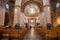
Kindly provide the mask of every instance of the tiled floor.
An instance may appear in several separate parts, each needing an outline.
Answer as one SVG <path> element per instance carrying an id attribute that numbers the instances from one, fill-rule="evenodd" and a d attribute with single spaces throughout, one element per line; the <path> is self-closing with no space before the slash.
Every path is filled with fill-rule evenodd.
<path id="1" fill-rule="evenodd" d="M 31 29 L 25 36 L 23 40 L 42 40 L 42 39 L 37 33 L 34 29 L 35 28 L 31 28 Z"/>

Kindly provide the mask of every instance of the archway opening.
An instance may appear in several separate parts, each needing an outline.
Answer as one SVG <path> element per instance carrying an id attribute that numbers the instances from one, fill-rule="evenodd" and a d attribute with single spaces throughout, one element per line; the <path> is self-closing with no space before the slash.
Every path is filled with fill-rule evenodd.
<path id="1" fill-rule="evenodd" d="M 9 24 L 9 15 L 6 11 L 5 15 L 4 24 L 5 26 Z"/>

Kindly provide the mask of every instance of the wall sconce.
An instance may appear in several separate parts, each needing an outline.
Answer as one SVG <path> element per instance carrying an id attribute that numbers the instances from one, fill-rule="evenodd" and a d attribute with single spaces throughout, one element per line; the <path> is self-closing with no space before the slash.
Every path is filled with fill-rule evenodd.
<path id="1" fill-rule="evenodd" d="M 60 25 L 60 17 L 57 17 L 57 24 Z"/>

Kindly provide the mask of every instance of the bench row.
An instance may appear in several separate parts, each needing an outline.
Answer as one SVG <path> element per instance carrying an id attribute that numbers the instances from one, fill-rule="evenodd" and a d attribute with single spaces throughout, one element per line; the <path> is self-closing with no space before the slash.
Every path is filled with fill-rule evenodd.
<path id="1" fill-rule="evenodd" d="M 60 40 L 60 28 L 56 27 L 52 27 L 50 30 L 46 28 L 36 28 L 37 32 L 41 35 L 39 36 L 42 36 L 42 38 L 47 40 L 49 38 L 59 38 Z"/>
<path id="2" fill-rule="evenodd" d="M 5 28 L 1 29 L 0 30 L 0 37 L 1 35 L 0 39 L 2 38 L 6 38 L 10 39 L 8 38 L 13 39 L 19 39 L 17 38 L 22 39 L 23 38 L 26 33 L 27 33 L 28 29 L 24 27 L 23 27 L 19 29 L 12 28 L 10 29 L 3 29 Z"/>

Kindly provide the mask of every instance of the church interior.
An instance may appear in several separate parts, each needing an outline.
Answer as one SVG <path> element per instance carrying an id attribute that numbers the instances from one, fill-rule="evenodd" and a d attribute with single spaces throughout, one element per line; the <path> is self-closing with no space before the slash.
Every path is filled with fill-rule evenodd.
<path id="1" fill-rule="evenodd" d="M 60 0 L 0 0 L 0 40 L 60 40 Z"/>

